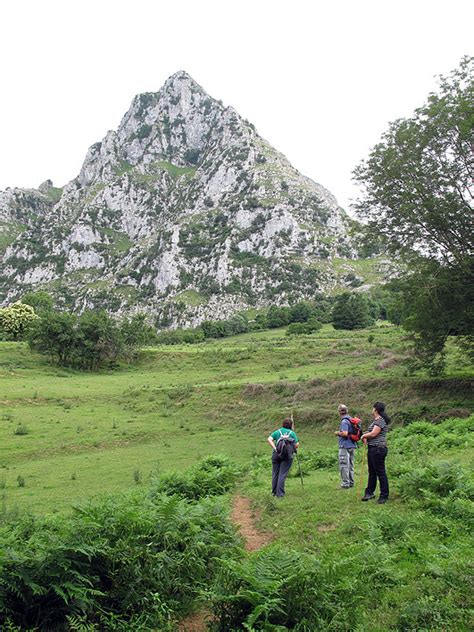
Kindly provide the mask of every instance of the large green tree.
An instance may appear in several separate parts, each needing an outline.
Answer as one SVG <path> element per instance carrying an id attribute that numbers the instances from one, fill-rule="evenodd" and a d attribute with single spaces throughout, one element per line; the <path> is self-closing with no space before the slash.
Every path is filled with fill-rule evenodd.
<path id="1" fill-rule="evenodd" d="M 368 299 L 364 295 L 356 293 L 348 293 L 346 292 L 338 296 L 335 301 L 332 314 L 332 323 L 335 329 L 348 329 L 346 330 L 361 329 L 373 325 L 376 320 L 371 316 Z"/>
<path id="2" fill-rule="evenodd" d="M 465 57 L 458 68 L 448 76 L 440 78 L 438 91 L 429 95 L 425 105 L 416 110 L 412 118 L 398 120 L 391 124 L 381 140 L 354 172 L 355 179 L 362 187 L 363 192 L 355 206 L 365 224 L 367 234 L 375 241 L 381 242 L 386 253 L 402 261 L 404 265 L 400 278 L 393 284 L 398 296 L 397 315 L 403 324 L 413 335 L 416 356 L 420 362 L 436 371 L 442 367 L 444 347 L 449 335 L 461 336 L 464 344 L 472 342 L 473 326 L 472 304 L 474 235 L 473 212 L 474 188 L 474 57 Z"/>

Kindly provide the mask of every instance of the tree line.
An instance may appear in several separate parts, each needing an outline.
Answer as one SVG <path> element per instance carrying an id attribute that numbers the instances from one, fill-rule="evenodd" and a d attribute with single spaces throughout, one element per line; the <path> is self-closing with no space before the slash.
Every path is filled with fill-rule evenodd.
<path id="1" fill-rule="evenodd" d="M 155 333 L 146 323 L 144 314 L 118 320 L 114 319 L 103 310 L 88 310 L 80 315 L 54 310 L 53 299 L 44 291 L 27 293 L 20 301 L 0 310 L 0 339 L 9 340 L 27 340 L 31 349 L 48 357 L 52 363 L 62 366 L 88 370 L 97 370 L 105 366 L 112 366 L 120 360 L 130 362 L 136 359 L 140 349 Z"/>
<path id="2" fill-rule="evenodd" d="M 337 329 L 360 329 L 373 325 L 377 319 L 386 319 L 390 311 L 388 307 L 390 299 L 380 290 L 377 297 L 355 292 L 345 292 L 335 297 L 318 297 L 313 301 L 300 301 L 289 306 L 280 306 L 273 304 L 257 313 L 254 319 L 250 319 L 243 312 L 225 320 L 206 320 L 195 328 L 180 328 L 159 333 L 156 339 L 157 343 L 170 345 L 199 343 L 207 339 L 218 339 L 248 332 L 287 327 L 287 335 L 297 335 L 315 333 L 326 323 L 331 323 Z"/>

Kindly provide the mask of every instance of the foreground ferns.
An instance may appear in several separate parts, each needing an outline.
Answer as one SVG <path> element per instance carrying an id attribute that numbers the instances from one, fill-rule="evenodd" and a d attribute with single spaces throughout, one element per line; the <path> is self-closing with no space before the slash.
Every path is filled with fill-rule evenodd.
<path id="1" fill-rule="evenodd" d="M 202 589 L 208 585 L 216 570 L 217 559 L 224 560 L 239 551 L 234 528 L 230 525 L 224 507 L 213 498 L 191 503 L 176 496 L 157 494 L 151 499 L 143 492 L 103 498 L 76 509 L 71 517 L 55 517 L 44 519 L 24 519 L 0 529 L 0 623 L 4 629 L 13 624 L 23 629 L 63 630 L 67 629 L 88 630 L 93 623 L 101 629 L 130 630 L 150 629 L 171 630 L 176 617 L 185 612 Z"/>

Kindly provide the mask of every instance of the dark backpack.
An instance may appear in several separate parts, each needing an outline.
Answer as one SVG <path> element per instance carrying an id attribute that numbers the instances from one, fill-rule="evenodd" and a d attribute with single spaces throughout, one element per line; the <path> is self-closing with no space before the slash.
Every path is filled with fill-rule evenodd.
<path id="1" fill-rule="evenodd" d="M 295 439 L 288 434 L 283 434 L 280 430 L 280 436 L 276 443 L 276 453 L 279 458 L 283 460 L 288 460 L 292 458 L 293 454 L 296 450 L 295 445 Z"/>
<path id="2" fill-rule="evenodd" d="M 357 417 L 351 418 L 347 417 L 350 425 L 350 428 L 348 436 L 352 441 L 356 442 L 360 441 L 363 433 L 362 424 L 361 420 Z"/>

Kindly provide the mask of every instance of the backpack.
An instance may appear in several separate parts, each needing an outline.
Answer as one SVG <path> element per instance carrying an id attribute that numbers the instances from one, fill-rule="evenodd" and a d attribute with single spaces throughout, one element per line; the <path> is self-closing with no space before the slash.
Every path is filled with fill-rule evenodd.
<path id="1" fill-rule="evenodd" d="M 280 436 L 277 441 L 276 446 L 276 453 L 279 458 L 283 460 L 288 460 L 292 458 L 293 454 L 296 450 L 295 445 L 295 439 L 288 434 L 283 434 L 280 430 Z"/>
<path id="2" fill-rule="evenodd" d="M 363 433 L 362 427 L 362 423 L 360 418 L 355 417 L 351 418 L 347 418 L 350 424 L 350 428 L 348 436 L 352 441 L 356 442 L 360 441 Z"/>

